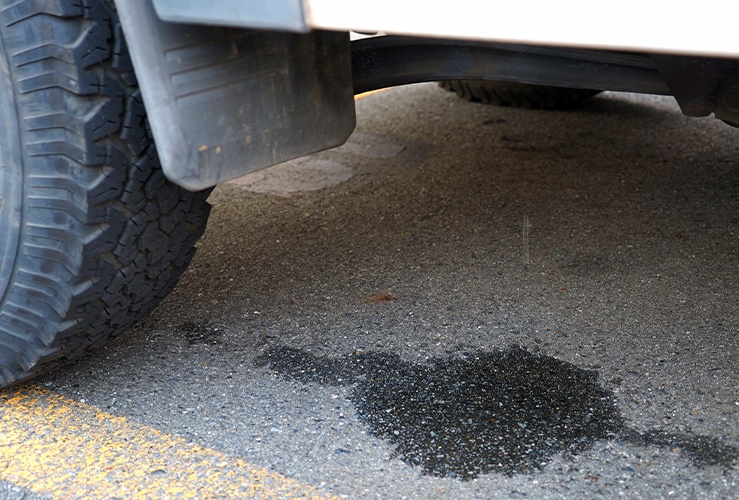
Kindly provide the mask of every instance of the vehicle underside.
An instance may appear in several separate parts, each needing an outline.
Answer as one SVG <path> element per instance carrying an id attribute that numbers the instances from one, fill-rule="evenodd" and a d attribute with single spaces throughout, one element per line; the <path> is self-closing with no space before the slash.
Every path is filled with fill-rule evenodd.
<path id="1" fill-rule="evenodd" d="M 690 54 L 558 46 L 554 44 L 506 43 L 475 39 L 392 35 L 374 36 L 352 41 L 348 32 L 312 30 L 298 13 L 284 20 L 257 9 L 237 12 L 233 5 L 242 6 L 245 2 L 221 1 L 206 12 L 195 2 L 153 1 L 117 2 L 165 172 L 171 180 L 189 189 L 202 189 L 266 166 L 341 144 L 354 129 L 353 95 L 380 88 L 429 81 L 497 81 L 563 88 L 673 95 L 687 116 L 705 116 L 711 114 L 728 123 L 739 123 L 739 59 Z M 273 30 L 237 28 L 233 25 L 251 26 L 265 24 Z M 202 23 L 219 23 L 231 26 L 206 26 Z M 233 15 L 225 17 L 217 4 Z"/>

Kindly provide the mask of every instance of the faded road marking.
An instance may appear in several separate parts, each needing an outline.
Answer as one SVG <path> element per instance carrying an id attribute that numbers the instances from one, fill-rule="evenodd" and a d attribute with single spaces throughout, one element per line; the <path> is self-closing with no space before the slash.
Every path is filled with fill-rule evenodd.
<path id="1" fill-rule="evenodd" d="M 316 158 L 312 156 L 306 156 L 285 162 L 265 169 L 250 173 L 239 178 L 229 181 L 230 184 L 252 192 L 285 195 L 298 192 L 316 191 L 337 185 L 347 181 L 354 175 L 352 167 L 341 162 Z M 373 135 L 355 131 L 345 144 L 334 150 L 352 153 L 371 158 L 390 158 L 400 153 L 405 147 L 401 145 L 392 144 Z M 354 96 L 356 100 L 381 92 L 386 89 L 381 89 Z"/>
<path id="2" fill-rule="evenodd" d="M 27 386 L 0 392 L 0 480 L 5 480 L 51 498 L 269 498 L 327 498 L 314 488 L 217 451 L 191 443 L 185 440 L 101 411 L 93 407 L 33 386 Z"/>
<path id="3" fill-rule="evenodd" d="M 231 184 L 252 192 L 285 195 L 298 192 L 316 191 L 337 185 L 347 181 L 353 177 L 353 169 L 349 166 L 335 161 L 323 160 L 311 156 L 286 162 L 230 181 Z"/>
<path id="4" fill-rule="evenodd" d="M 398 156 L 405 149 L 405 145 L 393 143 L 378 135 L 355 131 L 343 145 L 336 148 L 335 151 L 345 153 L 350 153 L 369 158 L 388 159 Z"/>

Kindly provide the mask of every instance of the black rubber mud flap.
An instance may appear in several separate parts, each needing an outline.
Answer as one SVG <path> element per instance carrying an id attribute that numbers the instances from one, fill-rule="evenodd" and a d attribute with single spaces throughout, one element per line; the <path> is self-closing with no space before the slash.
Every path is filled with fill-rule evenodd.
<path id="1" fill-rule="evenodd" d="M 354 129 L 355 122 L 349 39 L 346 33 L 313 32 L 308 34 L 298 34 L 165 23 L 158 19 L 150 0 L 116 0 L 117 5 L 165 174 L 174 182 L 189 189 L 198 190 L 267 166 L 342 144 Z"/>

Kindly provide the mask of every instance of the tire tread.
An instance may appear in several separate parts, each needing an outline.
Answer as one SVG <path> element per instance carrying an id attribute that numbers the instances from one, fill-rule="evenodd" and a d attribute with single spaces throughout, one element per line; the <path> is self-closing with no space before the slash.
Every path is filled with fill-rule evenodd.
<path id="1" fill-rule="evenodd" d="M 599 93 L 595 90 L 564 88 L 548 86 L 492 81 L 463 80 L 440 81 L 440 86 L 446 90 L 454 92 L 461 98 L 468 101 L 507 107 L 534 109 L 561 109 L 570 107 Z"/>
<path id="2" fill-rule="evenodd" d="M 0 29 L 16 90 L 16 108 L 21 119 L 25 184 L 20 250 L 10 283 L 0 304 L 0 387 L 15 383 L 68 362 L 107 341 L 153 309 L 171 291 L 194 254 L 194 244 L 203 233 L 209 210 L 207 192 L 189 193 L 169 183 L 162 174 L 145 119 L 145 111 L 120 28 L 110 4 L 99 0 L 25 0 L 0 8 Z M 42 39 L 41 33 L 53 33 L 52 39 Z"/>

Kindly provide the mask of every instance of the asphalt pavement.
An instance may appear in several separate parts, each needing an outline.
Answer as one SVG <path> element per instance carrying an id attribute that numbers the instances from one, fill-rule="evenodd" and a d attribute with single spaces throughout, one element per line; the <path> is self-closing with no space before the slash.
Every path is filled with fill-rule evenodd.
<path id="1" fill-rule="evenodd" d="M 566 111 L 519 110 L 466 103 L 432 83 L 385 90 L 357 101 L 358 130 L 344 147 L 285 164 L 216 188 L 210 222 L 192 265 L 172 295 L 147 318 L 95 354 L 35 381 L 33 386 L 156 431 L 268 470 L 329 495 L 351 498 L 738 498 L 739 478 L 739 131 L 711 118 L 685 118 L 671 98 L 606 93 Z M 56 495 L 0 481 L 0 496 L 13 498 Z"/>

